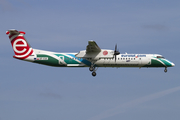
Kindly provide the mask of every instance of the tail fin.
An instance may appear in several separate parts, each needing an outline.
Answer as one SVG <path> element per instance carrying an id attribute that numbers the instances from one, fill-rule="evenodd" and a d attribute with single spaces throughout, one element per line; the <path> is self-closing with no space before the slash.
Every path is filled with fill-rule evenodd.
<path id="1" fill-rule="evenodd" d="M 15 58 L 20 59 L 24 60 L 22 59 L 27 59 L 29 56 L 34 54 L 33 50 L 26 40 L 24 36 L 25 34 L 25 32 L 14 30 L 9 30 L 5 33 L 10 36 L 9 37 L 9 38 L 11 42 L 15 55 L 16 56 L 12 56 Z"/>

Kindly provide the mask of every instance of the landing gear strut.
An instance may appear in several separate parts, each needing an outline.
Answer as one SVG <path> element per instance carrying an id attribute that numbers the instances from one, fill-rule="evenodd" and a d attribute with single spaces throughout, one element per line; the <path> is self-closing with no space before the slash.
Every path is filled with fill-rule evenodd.
<path id="1" fill-rule="evenodd" d="M 165 67 L 164 71 L 166 74 L 167 70 L 167 67 Z"/>

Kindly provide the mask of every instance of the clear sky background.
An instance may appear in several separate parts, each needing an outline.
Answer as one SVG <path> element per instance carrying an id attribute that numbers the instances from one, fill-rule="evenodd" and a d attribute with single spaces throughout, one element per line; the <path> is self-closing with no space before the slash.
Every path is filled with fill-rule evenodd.
<path id="1" fill-rule="evenodd" d="M 179 66 L 180 54 L 180 0 L 152 0 L 148 1 L 142 0 L 52 0 L 0 0 L 0 80 L 0 120 L 180 120 L 180 70 Z M 116 42 L 121 53 L 141 53 L 150 54 L 155 53 L 160 54 L 169 60 L 175 63 L 175 67 L 169 68 L 167 73 L 164 73 L 164 68 L 99 68 L 96 77 L 92 77 L 88 68 L 59 68 L 46 66 L 22 61 L 13 58 L 14 53 L 7 35 L 4 33 L 9 29 L 15 29 L 26 32 L 25 36 L 33 48 L 58 52 L 78 52 L 85 49 L 89 40 L 95 40 L 100 48 L 114 49 Z"/>

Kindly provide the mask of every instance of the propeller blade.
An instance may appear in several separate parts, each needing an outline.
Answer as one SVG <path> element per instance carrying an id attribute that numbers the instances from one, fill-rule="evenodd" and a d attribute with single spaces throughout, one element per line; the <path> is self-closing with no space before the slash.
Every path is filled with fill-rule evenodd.
<path id="1" fill-rule="evenodd" d="M 114 53 L 115 61 L 116 63 L 116 55 L 119 55 L 120 53 L 118 49 L 117 51 L 117 45 L 116 43 Z"/>

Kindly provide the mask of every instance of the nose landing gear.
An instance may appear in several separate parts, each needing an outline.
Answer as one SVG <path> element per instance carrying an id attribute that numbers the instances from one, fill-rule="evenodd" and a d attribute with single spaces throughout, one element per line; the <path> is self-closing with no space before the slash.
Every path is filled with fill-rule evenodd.
<path id="1" fill-rule="evenodd" d="M 164 71 L 166 74 L 167 70 L 167 67 L 165 67 Z"/>

